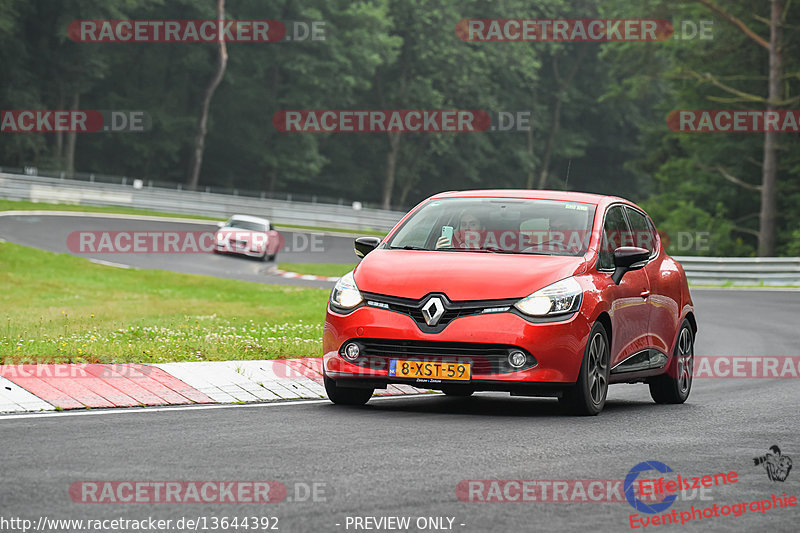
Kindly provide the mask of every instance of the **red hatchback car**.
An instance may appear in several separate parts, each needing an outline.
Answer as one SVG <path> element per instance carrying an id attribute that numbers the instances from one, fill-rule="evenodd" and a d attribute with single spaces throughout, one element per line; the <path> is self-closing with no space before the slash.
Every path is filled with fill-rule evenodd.
<path id="1" fill-rule="evenodd" d="M 609 383 L 648 383 L 652 398 L 658 403 L 684 403 L 692 385 L 694 339 L 697 326 L 686 277 L 680 264 L 666 254 L 652 221 L 641 208 L 621 198 L 569 192 L 518 190 L 488 190 L 441 193 L 424 201 L 405 216 L 384 239 L 366 236 L 355 240 L 356 255 L 363 258 L 356 268 L 337 282 L 329 299 L 323 337 L 325 389 L 334 404 L 364 405 L 376 389 L 392 384 L 407 384 L 464 397 L 476 391 L 505 391 L 518 396 L 556 396 L 569 413 L 595 415 L 604 408 Z"/>

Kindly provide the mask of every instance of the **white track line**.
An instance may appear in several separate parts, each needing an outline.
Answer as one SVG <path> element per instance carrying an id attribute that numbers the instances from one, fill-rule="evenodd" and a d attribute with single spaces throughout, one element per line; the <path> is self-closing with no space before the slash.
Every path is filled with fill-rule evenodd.
<path id="1" fill-rule="evenodd" d="M 41 418 L 109 415 L 182 411 L 189 410 L 202 410 L 236 408 L 255 408 L 332 403 L 327 399 L 317 400 L 279 401 L 263 403 L 241 404 L 212 404 L 166 407 L 124 408 L 113 408 L 93 410 L 63 411 L 20 414 L 14 414 L 0 415 L 0 420 L 12 420 Z M 376 396 L 370 399 L 370 402 L 392 399 L 429 397 L 438 394 L 434 393 L 422 393 L 418 394 L 412 394 L 389 396 Z"/>
<path id="2" fill-rule="evenodd" d="M 88 258 L 89 261 L 96 264 L 113 267 L 127 269 L 132 268 L 128 265 L 99 259 L 92 258 Z"/>

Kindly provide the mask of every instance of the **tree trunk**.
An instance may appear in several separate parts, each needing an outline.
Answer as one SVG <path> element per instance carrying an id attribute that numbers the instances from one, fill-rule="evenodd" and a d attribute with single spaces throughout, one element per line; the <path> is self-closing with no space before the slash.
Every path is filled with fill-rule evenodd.
<path id="1" fill-rule="evenodd" d="M 401 207 L 405 205 L 408 195 L 415 184 L 415 180 L 409 179 L 401 186 L 401 192 L 400 197 L 398 203 Z"/>
<path id="2" fill-rule="evenodd" d="M 277 169 L 274 167 L 272 167 L 269 172 L 268 177 L 268 191 L 270 198 L 272 198 L 277 180 Z"/>
<path id="3" fill-rule="evenodd" d="M 767 131 L 764 135 L 760 220 L 758 247 L 758 255 L 762 257 L 774 256 L 775 252 L 775 224 L 777 199 L 778 133 L 774 131 Z M 771 6 L 769 55 L 769 81 L 767 111 L 775 110 L 781 99 L 782 58 L 782 36 L 781 19 L 784 9 L 784 0 L 772 0 Z"/>
<path id="4" fill-rule="evenodd" d="M 72 178 L 75 172 L 75 167 L 74 163 L 76 146 L 77 132 L 73 131 L 67 132 L 67 144 L 65 158 L 65 164 L 67 177 Z M 79 109 L 80 103 L 80 94 L 77 89 L 74 94 L 71 109 L 74 111 Z"/>
<path id="5" fill-rule="evenodd" d="M 225 70 L 228 58 L 226 44 L 221 31 L 218 36 L 219 52 L 216 72 L 205 92 L 203 100 L 200 118 L 194 142 L 194 146 L 187 183 L 188 189 L 196 189 L 199 183 L 199 176 L 202 164 L 205 138 L 207 131 L 207 121 L 210 102 L 218 86 L 222 80 Z M 217 19 L 220 23 L 224 20 L 225 0 L 217 0 Z"/>
<path id="6" fill-rule="evenodd" d="M 559 70 L 559 56 L 553 56 L 553 70 L 554 78 L 558 87 L 554 104 L 550 132 L 546 144 L 538 186 L 538 189 L 545 189 L 549 173 L 549 166 L 553 151 L 553 147 L 560 125 L 560 117 L 563 100 L 569 87 L 588 51 L 590 47 L 581 47 L 570 70 L 564 78 L 561 77 Z"/>
<path id="7" fill-rule="evenodd" d="M 397 131 L 393 131 L 388 133 L 390 144 L 390 150 L 387 155 L 387 165 L 382 198 L 382 209 L 391 209 L 392 196 L 395 179 L 397 158 L 399 154 L 401 132 Z"/>
<path id="8" fill-rule="evenodd" d="M 533 162 L 534 158 L 534 138 L 533 125 L 527 129 L 527 155 L 528 153 L 530 167 L 528 171 L 526 186 L 527 189 L 532 189 L 533 187 L 535 176 L 535 170 Z M 532 116 L 535 111 L 535 105 L 532 105 L 531 110 Z M 534 124 L 536 124 L 536 116 L 533 117 Z"/>
<path id="9" fill-rule="evenodd" d="M 553 146 L 560 124 L 560 116 L 562 101 L 559 93 L 556 99 L 553 109 L 550 132 L 546 143 L 545 150 L 542 162 L 542 167 L 538 185 L 538 189 L 544 189 L 546 186 L 547 180 L 549 173 L 549 167 Z"/>
<path id="10" fill-rule="evenodd" d="M 62 131 L 58 129 L 55 134 L 56 154 L 57 169 L 60 171 L 64 171 L 64 136 Z M 59 93 L 57 107 L 58 110 L 64 110 L 64 95 L 63 90 L 59 89 Z"/>

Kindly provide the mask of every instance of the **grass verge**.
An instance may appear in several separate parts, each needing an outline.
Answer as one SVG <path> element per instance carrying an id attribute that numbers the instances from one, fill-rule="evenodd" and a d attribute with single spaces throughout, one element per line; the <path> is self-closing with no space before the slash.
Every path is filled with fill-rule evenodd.
<path id="1" fill-rule="evenodd" d="M 279 269 L 300 274 L 304 274 L 321 276 L 340 277 L 355 268 L 356 264 L 326 264 L 304 263 L 279 263 L 277 266 Z"/>
<path id="2" fill-rule="evenodd" d="M 322 330 L 328 290 L 263 284 L 152 270 L 119 269 L 94 264 L 85 259 L 2 242 L 0 248 L 0 359 L 4 364 L 44 362 L 102 362 L 106 363 L 254 359 L 320 356 Z"/>

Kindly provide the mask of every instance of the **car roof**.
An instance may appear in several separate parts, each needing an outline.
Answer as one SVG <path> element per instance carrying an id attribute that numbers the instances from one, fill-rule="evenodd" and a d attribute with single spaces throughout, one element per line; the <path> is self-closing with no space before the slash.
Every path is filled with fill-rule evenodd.
<path id="1" fill-rule="evenodd" d="M 269 220 L 264 218 L 257 217 L 248 215 L 233 215 L 229 218 L 232 220 L 238 220 L 258 223 L 269 224 Z"/>
<path id="2" fill-rule="evenodd" d="M 453 198 L 469 198 L 482 197 L 520 199 L 539 199 L 548 200 L 571 201 L 599 205 L 605 205 L 616 202 L 620 202 L 635 205 L 629 201 L 619 197 L 578 192 L 546 190 L 516 189 L 489 189 L 483 190 L 450 191 L 437 194 L 431 197 L 432 199 Z"/>

